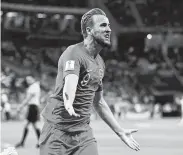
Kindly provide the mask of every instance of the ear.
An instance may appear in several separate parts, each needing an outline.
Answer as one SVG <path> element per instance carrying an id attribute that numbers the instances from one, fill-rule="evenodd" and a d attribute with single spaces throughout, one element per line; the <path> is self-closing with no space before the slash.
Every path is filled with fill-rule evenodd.
<path id="1" fill-rule="evenodd" d="M 86 27 L 86 31 L 88 35 L 91 35 L 92 30 L 91 27 Z"/>

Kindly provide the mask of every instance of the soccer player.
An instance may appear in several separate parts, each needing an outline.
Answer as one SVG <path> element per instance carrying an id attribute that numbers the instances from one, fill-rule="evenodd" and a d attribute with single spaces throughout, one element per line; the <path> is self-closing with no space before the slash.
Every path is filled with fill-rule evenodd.
<path id="1" fill-rule="evenodd" d="M 55 92 L 51 95 L 47 104 L 42 113 L 45 121 L 40 138 L 40 155 L 52 155 L 50 154 L 59 155 L 98 155 L 97 145 L 90 125 L 90 111 L 93 105 L 100 116 L 112 129 L 127 146 L 137 151 L 140 149 L 138 143 L 133 139 L 132 134 L 138 130 L 134 129 L 124 129 L 118 124 L 108 106 L 103 97 L 102 79 L 104 75 L 105 67 L 104 63 L 99 53 L 104 47 L 109 47 L 111 43 L 110 40 L 111 30 L 109 21 L 102 9 L 94 8 L 83 15 L 81 21 L 81 28 L 84 39 L 84 41 L 74 45 L 69 46 L 63 53 L 60 58 L 58 64 L 58 72 L 56 80 L 56 85 Z"/>
<path id="2" fill-rule="evenodd" d="M 180 101 L 181 111 L 181 117 L 180 121 L 178 125 L 183 126 L 183 95 L 181 95 L 180 99 L 179 103 Z"/>
<path id="3" fill-rule="evenodd" d="M 3 106 L 2 112 L 5 114 L 5 117 L 7 121 L 11 119 L 11 105 L 8 100 L 8 95 L 6 94 L 2 94 L 1 97 L 1 102 Z"/>
<path id="4" fill-rule="evenodd" d="M 40 133 L 40 129 L 38 127 L 37 123 L 39 119 L 39 113 L 40 95 L 41 95 L 40 82 L 36 80 L 33 76 L 27 76 L 26 79 L 26 83 L 29 85 L 26 92 L 26 97 L 23 101 L 19 108 L 18 107 L 17 113 L 18 113 L 27 105 L 29 106 L 28 109 L 26 125 L 25 125 L 22 138 L 21 141 L 14 147 L 24 147 L 25 140 L 27 136 L 29 130 L 28 129 L 30 123 L 32 123 L 33 126 L 37 136 L 37 137 L 39 141 Z M 39 144 L 37 144 L 36 147 L 39 147 Z"/>

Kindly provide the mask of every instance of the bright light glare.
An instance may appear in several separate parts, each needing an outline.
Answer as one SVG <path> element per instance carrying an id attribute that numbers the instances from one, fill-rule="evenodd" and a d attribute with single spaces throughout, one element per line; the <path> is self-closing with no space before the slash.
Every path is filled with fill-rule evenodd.
<path id="1" fill-rule="evenodd" d="M 148 34 L 147 37 L 147 39 L 152 39 L 152 35 L 150 34 Z"/>
<path id="2" fill-rule="evenodd" d="M 60 19 L 60 15 L 58 14 L 56 14 L 52 17 L 54 17 L 54 19 Z"/>
<path id="3" fill-rule="evenodd" d="M 46 18 L 46 14 L 38 13 L 37 16 L 39 18 Z"/>
<path id="4" fill-rule="evenodd" d="M 5 15 L 10 18 L 15 17 L 19 14 L 15 12 L 9 12 Z"/>

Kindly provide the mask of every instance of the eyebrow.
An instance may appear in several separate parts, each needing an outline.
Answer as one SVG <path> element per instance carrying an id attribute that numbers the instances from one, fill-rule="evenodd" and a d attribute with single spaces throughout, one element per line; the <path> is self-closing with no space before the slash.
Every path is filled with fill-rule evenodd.
<path id="1" fill-rule="evenodd" d="M 104 26 L 109 25 L 110 27 L 110 23 L 102 23 L 99 25 Z"/>

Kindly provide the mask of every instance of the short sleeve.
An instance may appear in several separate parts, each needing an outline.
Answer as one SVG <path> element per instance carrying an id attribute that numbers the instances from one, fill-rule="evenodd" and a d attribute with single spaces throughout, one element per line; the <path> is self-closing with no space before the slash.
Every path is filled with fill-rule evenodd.
<path id="1" fill-rule="evenodd" d="M 32 86 L 30 86 L 27 90 L 27 94 L 33 94 L 33 90 L 34 90 Z"/>
<path id="2" fill-rule="evenodd" d="M 69 51 L 71 50 L 67 51 L 66 52 L 63 58 L 63 75 L 64 77 L 68 75 L 69 74 L 77 74 L 75 75 L 79 76 L 81 64 L 81 60 L 80 55 L 77 54 L 76 51 Z"/>
<path id="3" fill-rule="evenodd" d="M 39 84 L 35 84 L 31 85 L 27 90 L 27 93 L 30 94 L 34 94 L 39 92 L 40 88 L 39 89 Z"/>

